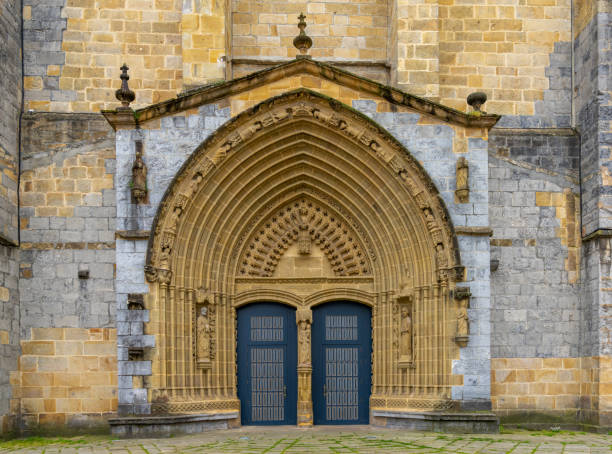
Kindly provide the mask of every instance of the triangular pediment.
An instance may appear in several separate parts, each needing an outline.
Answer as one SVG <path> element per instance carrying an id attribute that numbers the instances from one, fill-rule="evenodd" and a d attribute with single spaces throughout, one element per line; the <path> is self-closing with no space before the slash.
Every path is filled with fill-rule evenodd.
<path id="1" fill-rule="evenodd" d="M 130 128 L 165 116 L 172 115 L 235 96 L 248 91 L 264 87 L 295 76 L 306 75 L 342 86 L 357 92 L 361 95 L 383 99 L 392 104 L 404 107 L 416 112 L 436 118 L 442 121 L 466 127 L 478 127 L 490 129 L 499 119 L 499 115 L 487 114 L 469 114 L 418 96 L 407 93 L 393 87 L 354 74 L 329 64 L 309 59 L 297 59 L 276 66 L 252 73 L 246 76 L 224 82 L 204 86 L 181 93 L 175 98 L 136 110 L 106 110 L 101 112 L 114 128 Z"/>

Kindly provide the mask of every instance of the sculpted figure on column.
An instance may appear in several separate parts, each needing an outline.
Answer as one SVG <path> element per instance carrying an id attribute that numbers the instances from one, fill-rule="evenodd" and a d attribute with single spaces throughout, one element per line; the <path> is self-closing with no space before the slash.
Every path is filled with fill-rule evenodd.
<path id="1" fill-rule="evenodd" d="M 197 358 L 198 362 L 206 362 L 210 360 L 210 337 L 211 329 L 208 320 L 208 309 L 203 307 L 199 312 L 197 319 Z"/>
<path id="2" fill-rule="evenodd" d="M 410 308 L 408 305 L 403 305 L 401 312 L 401 331 L 400 335 L 401 339 L 400 346 L 400 357 L 409 360 L 412 358 L 412 318 Z"/>
<path id="3" fill-rule="evenodd" d="M 298 310 L 296 314 L 298 327 L 298 364 L 310 366 L 311 364 L 311 333 L 312 313 L 309 308 L 305 310 Z"/>

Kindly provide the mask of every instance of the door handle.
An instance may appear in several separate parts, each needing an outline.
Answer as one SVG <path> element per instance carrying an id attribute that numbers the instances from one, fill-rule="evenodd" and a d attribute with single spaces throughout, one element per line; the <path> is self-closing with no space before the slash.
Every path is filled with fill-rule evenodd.
<path id="1" fill-rule="evenodd" d="M 326 397 L 327 392 L 327 388 L 326 384 L 324 384 L 323 389 L 324 396 Z"/>
<path id="2" fill-rule="evenodd" d="M 283 391 L 284 399 L 286 399 L 287 395 L 286 389 L 286 385 L 283 386 Z"/>

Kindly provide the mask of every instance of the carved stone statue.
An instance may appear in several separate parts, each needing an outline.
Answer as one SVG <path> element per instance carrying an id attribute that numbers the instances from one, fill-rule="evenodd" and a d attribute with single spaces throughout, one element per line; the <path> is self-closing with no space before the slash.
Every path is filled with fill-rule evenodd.
<path id="1" fill-rule="evenodd" d="M 460 157 L 456 164 L 456 189 L 455 193 L 460 204 L 461 203 L 467 203 L 469 200 L 469 184 L 468 180 L 469 176 L 469 169 L 467 161 L 464 157 Z"/>
<path id="2" fill-rule="evenodd" d="M 304 224 L 299 226 L 298 241 L 298 249 L 300 254 L 305 255 L 310 254 L 311 250 L 311 240 L 307 225 Z"/>
<path id="3" fill-rule="evenodd" d="M 298 357 L 300 365 L 304 365 L 311 364 L 311 331 L 310 322 L 307 320 L 301 320 L 298 324 L 298 331 L 299 353 Z"/>
<path id="4" fill-rule="evenodd" d="M 204 306 L 200 311 L 197 317 L 197 344 L 196 353 L 198 362 L 206 362 L 210 361 L 210 340 L 211 328 L 209 324 L 207 310 Z"/>
<path id="5" fill-rule="evenodd" d="M 457 336 L 469 336 L 469 319 L 467 309 L 468 309 L 469 299 L 465 298 L 459 301 L 459 307 L 457 313 Z"/>
<path id="6" fill-rule="evenodd" d="M 131 189 L 132 195 L 136 203 L 142 203 L 145 201 L 147 193 L 147 183 L 146 179 L 147 175 L 147 168 L 142 158 L 142 142 L 137 142 L 136 151 L 136 156 L 132 168 L 132 185 Z"/>
<path id="7" fill-rule="evenodd" d="M 303 366 L 311 366 L 311 335 L 312 313 L 310 309 L 301 309 L 296 312 L 296 317 L 298 328 L 298 365 Z"/>
<path id="8" fill-rule="evenodd" d="M 172 232 L 176 232 L 177 224 L 178 226 L 178 221 L 182 213 L 182 207 L 178 205 L 174 207 L 172 212 L 170 216 L 169 224 L 169 228 Z"/>
<path id="9" fill-rule="evenodd" d="M 426 224 L 429 230 L 432 230 L 436 228 L 436 223 L 432 210 L 428 207 L 427 207 L 422 210 L 424 214 L 426 222 Z"/>
<path id="10" fill-rule="evenodd" d="M 445 268 L 447 265 L 447 260 L 446 255 L 444 250 L 444 246 L 442 243 L 438 243 L 435 247 L 436 251 L 436 256 L 437 264 L 439 268 Z"/>
<path id="11" fill-rule="evenodd" d="M 412 357 L 412 316 L 410 308 L 408 305 L 403 305 L 401 310 L 400 351 L 400 357 L 403 359 L 410 360 Z"/>
<path id="12" fill-rule="evenodd" d="M 193 177 L 189 185 L 189 193 L 190 197 L 193 197 L 197 191 L 201 182 L 202 182 L 203 178 L 202 174 L 198 172 Z"/>

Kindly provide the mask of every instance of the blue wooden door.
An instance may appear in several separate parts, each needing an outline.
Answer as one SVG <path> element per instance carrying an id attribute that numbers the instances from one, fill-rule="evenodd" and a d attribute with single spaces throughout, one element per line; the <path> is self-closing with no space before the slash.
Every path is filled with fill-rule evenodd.
<path id="1" fill-rule="evenodd" d="M 312 354 L 313 364 L 312 387 L 314 424 L 367 424 L 369 420 L 369 401 L 371 385 L 371 312 L 369 307 L 351 302 L 331 302 L 313 308 L 312 343 Z"/>
<path id="2" fill-rule="evenodd" d="M 240 308 L 237 312 L 238 335 L 237 346 L 238 378 L 238 396 L 241 402 L 241 417 L 243 425 L 276 425 L 297 423 L 297 339 L 295 309 L 276 303 L 256 303 Z"/>

